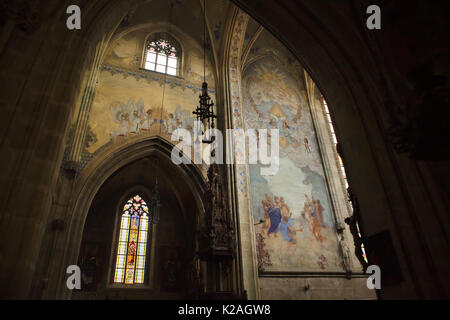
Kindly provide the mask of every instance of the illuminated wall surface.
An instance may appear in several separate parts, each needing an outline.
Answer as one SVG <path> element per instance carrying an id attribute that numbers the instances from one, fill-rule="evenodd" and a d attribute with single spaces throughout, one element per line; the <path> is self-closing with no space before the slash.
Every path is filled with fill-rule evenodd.
<path id="1" fill-rule="evenodd" d="M 308 105 L 299 85 L 288 70 L 275 59 L 271 57 L 264 57 L 253 62 L 246 69 L 243 75 L 244 107 L 244 120 L 246 128 L 275 128 L 279 130 L 280 138 L 280 165 L 278 173 L 272 176 L 261 176 L 259 165 L 250 165 L 250 178 L 252 205 L 254 221 L 265 221 L 255 227 L 259 261 L 267 271 L 313 271 L 317 270 L 342 271 L 342 259 L 339 255 L 339 248 L 335 231 L 333 214 L 329 199 L 320 154 L 316 141 L 314 129 Z"/>
<path id="2" fill-rule="evenodd" d="M 111 47 L 105 60 L 96 91 L 89 119 L 89 125 L 92 137 L 86 149 L 91 155 L 108 143 L 115 143 L 136 135 L 155 134 L 163 136 L 170 140 L 171 133 L 177 128 L 192 129 L 194 118 L 191 111 L 198 103 L 198 97 L 203 79 L 203 53 L 199 45 L 189 41 L 183 42 L 186 53 L 180 53 L 182 59 L 180 69 L 180 76 L 172 76 L 146 70 L 141 67 L 141 58 L 146 37 L 148 33 L 136 31 L 116 41 Z M 214 79 L 207 64 L 206 79 L 209 84 L 211 97 L 215 100 Z"/>

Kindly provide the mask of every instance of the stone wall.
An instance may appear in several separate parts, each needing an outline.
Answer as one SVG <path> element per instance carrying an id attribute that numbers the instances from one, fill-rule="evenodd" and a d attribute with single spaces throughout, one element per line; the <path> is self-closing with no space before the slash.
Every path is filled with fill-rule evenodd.
<path id="1" fill-rule="evenodd" d="M 381 298 L 427 298 L 448 297 L 450 288 L 448 270 L 450 258 L 447 252 L 449 228 L 447 196 L 435 185 L 445 181 L 440 174 L 448 172 L 447 165 L 440 163 L 431 176 L 428 167 L 434 163 L 417 161 L 395 151 L 385 137 L 385 130 L 389 125 L 389 110 L 396 106 L 385 102 L 386 87 L 395 93 L 397 87 L 391 83 L 399 80 L 395 65 L 383 66 L 383 58 L 388 57 L 390 48 L 379 48 L 370 41 L 360 20 L 364 15 L 363 5 L 355 7 L 356 2 L 287 1 L 267 2 L 234 0 L 275 34 L 301 62 L 326 98 L 335 121 L 337 134 L 342 144 L 350 183 L 360 202 L 363 226 L 367 237 L 389 229 L 403 277 L 402 283 L 383 289 Z M 78 106 L 92 70 L 100 70 L 99 64 L 117 27 L 129 10 L 144 2 L 139 0 L 77 1 L 83 12 L 82 31 L 70 31 L 65 27 L 66 9 L 71 1 L 48 0 L 35 19 L 32 11 L 28 21 L 2 13 L 2 27 L 0 31 L 0 115 L 1 141 L 0 178 L 1 210 L 0 255 L 0 296 L 7 298 L 30 298 L 34 289 L 39 290 L 50 285 L 51 280 L 45 277 L 47 263 L 39 261 L 50 254 L 63 255 L 66 242 L 45 240 L 43 235 L 51 233 L 54 217 L 61 217 L 65 228 L 70 228 L 64 208 L 71 205 L 71 197 L 58 197 L 72 188 L 72 182 L 66 181 L 67 190 L 62 191 L 58 182 L 67 137 Z M 242 243 L 243 270 L 245 286 L 256 279 L 250 250 L 253 242 L 248 237 Z M 236 44 L 228 26 L 230 19 L 223 26 L 224 52 Z M 219 78 L 232 81 L 232 71 L 239 73 L 239 68 L 223 61 L 216 66 L 226 66 Z M 232 113 L 235 100 L 228 91 L 223 95 Z M 64 277 L 63 269 L 51 269 L 55 278 Z M 242 215 L 240 225 L 251 229 L 249 220 Z M 54 232 L 62 238 L 66 232 L 57 228 Z M 229 113 L 224 121 L 231 126 L 233 122 Z M 240 176 L 237 171 L 228 175 L 233 178 Z M 256 297 L 256 290 L 249 290 L 250 296 Z M 233 210 L 237 207 L 234 199 Z"/>
<path id="2" fill-rule="evenodd" d="M 366 278 L 357 278 L 349 279 L 334 277 L 316 277 L 312 278 L 260 278 L 261 299 L 274 300 L 371 300 L 376 299 L 375 291 L 366 288 Z"/>

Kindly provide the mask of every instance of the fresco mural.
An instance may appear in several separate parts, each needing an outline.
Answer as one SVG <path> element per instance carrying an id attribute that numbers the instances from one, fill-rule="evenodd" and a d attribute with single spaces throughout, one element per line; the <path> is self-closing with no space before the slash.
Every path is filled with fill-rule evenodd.
<path id="1" fill-rule="evenodd" d="M 244 106 L 244 118 L 245 128 L 278 128 L 280 133 L 280 168 L 277 174 L 272 176 L 260 176 L 260 165 L 249 165 L 250 175 L 251 197 L 257 244 L 259 267 L 265 271 L 342 271 L 342 261 L 334 223 L 334 219 L 310 112 L 301 85 L 278 61 L 271 57 L 264 57 L 252 63 L 245 70 L 243 76 Z"/>
<path id="2" fill-rule="evenodd" d="M 84 156 L 88 159 L 104 146 L 113 143 L 142 134 L 157 135 L 163 136 L 170 141 L 171 134 L 176 128 L 192 129 L 194 121 L 192 112 L 197 105 L 203 79 L 203 54 L 197 44 L 188 41 L 184 42 L 185 56 L 184 70 L 180 76 L 169 76 L 159 73 L 141 69 L 140 65 L 142 50 L 142 44 L 148 32 L 136 31 L 116 41 L 111 47 L 105 60 L 96 91 L 89 118 L 90 135 L 95 138 L 87 145 Z M 209 83 L 211 96 L 215 100 L 214 80 L 209 62 L 207 62 L 206 79 Z"/>
<path id="3" fill-rule="evenodd" d="M 166 133 L 170 136 L 175 129 L 182 128 L 190 130 L 193 128 L 193 117 L 190 115 L 189 110 L 182 110 L 179 104 L 173 113 L 159 108 L 154 110 L 150 107 L 146 108 L 141 97 L 138 102 L 131 100 L 126 104 L 119 102 L 110 105 L 111 117 L 112 115 L 114 121 L 119 124 L 119 128 L 110 132 L 112 139 L 115 140 L 116 138 L 151 130 L 155 126 L 163 127 L 158 130 Z M 158 119 L 158 114 L 160 115 Z"/>
<path id="4" fill-rule="evenodd" d="M 165 84 L 165 90 L 163 82 L 158 80 L 150 81 L 139 81 L 131 77 L 124 79 L 122 75 L 103 72 L 99 86 L 93 104 L 89 120 L 89 125 L 97 140 L 86 148 L 88 152 L 93 153 L 99 148 L 109 142 L 114 143 L 132 136 L 143 134 L 158 134 L 164 136 L 169 140 L 172 133 L 176 128 L 192 129 L 194 121 L 192 110 L 198 104 L 199 85 L 186 85 L 188 86 Z M 164 92 L 164 106 L 163 103 L 163 90 Z"/>

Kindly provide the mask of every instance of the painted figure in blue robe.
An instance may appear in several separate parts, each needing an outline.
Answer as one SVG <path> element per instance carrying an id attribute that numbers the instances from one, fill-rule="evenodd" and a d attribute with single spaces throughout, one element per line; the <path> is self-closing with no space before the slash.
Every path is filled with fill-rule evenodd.
<path id="1" fill-rule="evenodd" d="M 284 239 L 288 242 L 289 242 L 295 245 L 296 241 L 295 237 L 296 231 L 294 228 L 294 222 L 292 218 L 291 219 L 292 213 L 289 208 L 285 202 L 283 197 L 281 197 L 280 200 L 280 206 L 282 218 L 280 224 L 280 230 Z"/>
<path id="2" fill-rule="evenodd" d="M 282 216 L 281 215 L 281 210 L 279 204 L 278 197 L 274 197 L 275 203 L 272 205 L 271 203 L 268 209 L 268 211 L 270 219 L 270 227 L 268 231 L 268 235 L 269 237 L 271 233 L 275 233 L 275 236 L 277 236 L 276 234 L 281 221 Z"/>

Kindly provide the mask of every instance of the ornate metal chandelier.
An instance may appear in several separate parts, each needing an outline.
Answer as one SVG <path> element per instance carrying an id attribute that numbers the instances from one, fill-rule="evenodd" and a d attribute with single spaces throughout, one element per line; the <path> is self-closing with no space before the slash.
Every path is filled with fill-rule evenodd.
<path id="1" fill-rule="evenodd" d="M 193 113 L 197 116 L 197 121 L 200 121 L 203 125 L 203 130 L 202 132 L 203 136 L 202 143 L 212 143 L 214 140 L 214 136 L 206 136 L 207 132 L 215 127 L 214 120 L 216 117 L 213 110 L 214 103 L 213 102 L 208 94 L 208 85 L 206 81 L 202 85 L 202 93 L 199 97 L 199 105 Z"/>
<path id="2" fill-rule="evenodd" d="M 211 144 L 214 140 L 214 136 L 206 136 L 209 130 L 215 128 L 214 121 L 216 117 L 214 113 L 214 103 L 211 98 L 208 94 L 208 85 L 206 81 L 206 4 L 205 0 L 204 0 L 203 4 L 204 18 L 204 81 L 202 85 L 202 92 L 199 96 L 199 104 L 193 114 L 195 114 L 198 122 L 199 121 L 202 123 L 203 127 L 202 133 L 203 137 L 202 142 Z"/>

